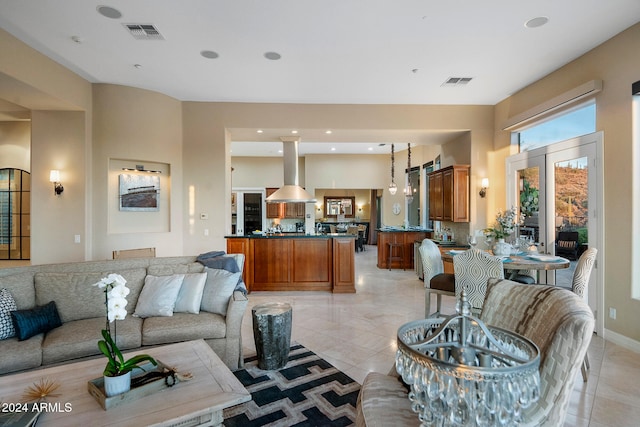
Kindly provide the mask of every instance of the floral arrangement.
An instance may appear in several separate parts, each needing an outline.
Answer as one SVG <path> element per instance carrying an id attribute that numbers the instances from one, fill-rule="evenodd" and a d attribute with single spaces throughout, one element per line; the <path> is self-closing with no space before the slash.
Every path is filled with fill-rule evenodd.
<path id="1" fill-rule="evenodd" d="M 494 237 L 497 239 L 502 239 L 512 234 L 515 230 L 516 226 L 524 221 L 524 214 L 518 214 L 517 208 L 513 207 L 512 208 L 503 212 L 501 209 L 496 216 L 496 223 L 493 227 L 484 229 L 485 236 L 490 237 Z"/>
<path id="2" fill-rule="evenodd" d="M 98 341 L 98 347 L 103 354 L 109 359 L 103 373 L 104 375 L 112 377 L 122 375 L 136 368 L 142 369 L 137 365 L 142 362 L 147 361 L 156 366 L 157 362 L 150 356 L 145 354 L 137 355 L 125 361 L 123 356 L 116 343 L 117 335 L 117 322 L 114 320 L 124 320 L 127 314 L 126 308 L 127 302 L 126 298 L 130 291 L 126 285 L 126 281 L 120 274 L 110 274 L 93 285 L 104 290 L 107 316 L 106 327 L 102 331 L 103 340 Z M 113 323 L 113 337 L 111 333 L 111 323 Z"/>

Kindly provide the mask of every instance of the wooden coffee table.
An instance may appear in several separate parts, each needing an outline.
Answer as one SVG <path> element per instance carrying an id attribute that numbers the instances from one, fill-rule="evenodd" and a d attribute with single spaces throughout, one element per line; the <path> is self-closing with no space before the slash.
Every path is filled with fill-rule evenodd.
<path id="1" fill-rule="evenodd" d="M 191 372 L 194 378 L 189 381 L 179 382 L 174 386 L 117 406 L 105 411 L 88 391 L 87 382 L 101 375 L 107 361 L 104 357 L 6 376 L 0 377 L 0 400 L 3 404 L 25 402 L 22 396 L 26 389 L 44 377 L 61 384 L 56 392 L 60 396 L 48 398 L 49 410 L 42 412 L 37 421 L 37 426 L 68 426 L 72 425 L 101 426 L 111 425 L 116 426 L 217 426 L 223 423 L 223 409 L 251 400 L 251 395 L 207 344 L 202 339 L 131 352 L 124 357 L 140 353 L 146 353 L 181 372 Z"/>

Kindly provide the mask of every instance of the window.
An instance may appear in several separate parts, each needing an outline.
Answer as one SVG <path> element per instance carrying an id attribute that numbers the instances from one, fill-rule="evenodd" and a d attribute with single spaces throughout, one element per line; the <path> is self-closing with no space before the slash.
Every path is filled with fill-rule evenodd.
<path id="1" fill-rule="evenodd" d="M 23 170 L 6 168 L 0 170 L 0 259 L 9 260 L 22 260 L 30 258 L 30 174 Z"/>
<path id="2" fill-rule="evenodd" d="M 554 143 L 595 132 L 596 128 L 596 109 L 595 102 L 592 101 L 587 104 L 583 104 L 576 109 L 562 114 L 554 116 L 546 121 L 516 133 L 520 148 L 520 152 L 527 151 Z"/>

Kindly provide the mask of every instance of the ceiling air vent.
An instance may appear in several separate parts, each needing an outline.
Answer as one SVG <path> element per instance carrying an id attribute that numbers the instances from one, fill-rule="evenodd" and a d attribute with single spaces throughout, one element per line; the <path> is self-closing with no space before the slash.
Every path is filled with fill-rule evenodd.
<path id="1" fill-rule="evenodd" d="M 468 84 L 472 79 L 472 77 L 450 77 L 440 86 L 459 86 Z"/>
<path id="2" fill-rule="evenodd" d="M 138 40 L 165 40 L 158 30 L 151 24 L 123 24 L 134 38 Z"/>

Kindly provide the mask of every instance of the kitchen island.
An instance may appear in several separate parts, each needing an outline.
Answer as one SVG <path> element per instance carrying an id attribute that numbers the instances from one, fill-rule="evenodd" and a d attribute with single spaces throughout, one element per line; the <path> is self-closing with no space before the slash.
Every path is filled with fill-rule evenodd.
<path id="1" fill-rule="evenodd" d="M 247 236 L 224 236 L 227 240 L 227 253 L 243 253 L 245 257 L 244 278 L 248 291 L 325 291 L 337 293 L 355 293 L 355 277 L 354 260 L 356 236 L 344 234 L 308 235 L 300 233 L 283 233 L 270 235 L 254 234 Z"/>
<path id="2" fill-rule="evenodd" d="M 377 267 L 381 269 L 401 269 L 409 270 L 414 269 L 414 242 L 421 241 L 425 238 L 430 238 L 432 234 L 430 230 L 398 229 L 378 229 L 378 251 Z M 393 248 L 393 256 L 389 266 L 390 244 L 391 243 L 399 246 Z"/>

